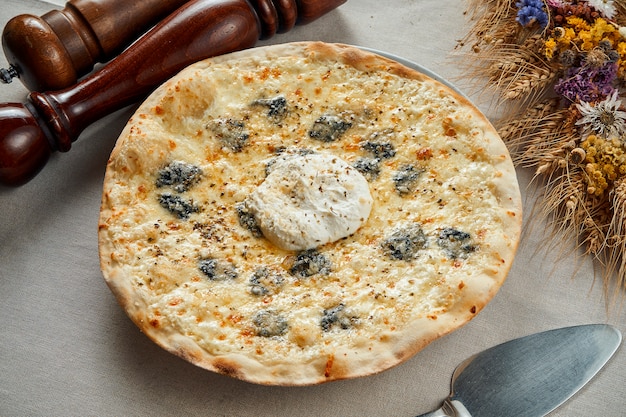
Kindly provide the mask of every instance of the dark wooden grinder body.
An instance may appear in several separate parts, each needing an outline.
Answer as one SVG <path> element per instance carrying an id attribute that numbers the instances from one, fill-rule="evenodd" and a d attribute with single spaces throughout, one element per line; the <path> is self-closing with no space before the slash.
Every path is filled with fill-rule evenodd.
<path id="1" fill-rule="evenodd" d="M 66 152 L 86 127 L 106 115 L 142 99 L 156 87 L 190 64 L 209 57 L 252 47 L 259 39 L 290 30 L 294 25 L 309 23 L 348 0 L 195 0 L 188 2 L 153 28 L 113 60 L 75 85 L 61 90 L 42 93 L 32 91 L 26 104 L 9 103 L 0 105 L 0 184 L 17 186 L 28 182 L 44 167 L 52 152 L 57 151 Z"/>

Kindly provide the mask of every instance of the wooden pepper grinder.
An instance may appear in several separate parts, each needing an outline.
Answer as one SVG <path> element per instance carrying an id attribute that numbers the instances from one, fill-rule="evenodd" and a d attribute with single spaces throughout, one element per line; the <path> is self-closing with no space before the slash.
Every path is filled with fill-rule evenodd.
<path id="1" fill-rule="evenodd" d="M 85 128 L 102 117 L 143 98 L 156 87 L 190 64 L 209 57 L 252 47 L 259 38 L 272 36 L 276 33 L 289 30 L 297 23 L 302 24 L 309 23 L 348 0 L 194 0 L 188 2 L 148 32 L 113 60 L 75 85 L 62 90 L 47 93 L 31 92 L 25 104 L 8 103 L 0 105 L 0 184 L 16 186 L 26 183 L 43 168 L 53 151 L 67 151 Z"/>
<path id="2" fill-rule="evenodd" d="M 56 90 L 76 84 L 77 79 L 91 71 L 96 63 L 103 62 L 110 59 L 131 43 L 151 26 L 174 11 L 189 0 L 70 0 L 63 10 L 53 10 L 40 17 L 27 14 L 14 17 L 5 26 L 2 37 L 3 48 L 10 67 L 0 70 L 0 82 L 9 83 L 17 76 L 29 90 L 40 91 Z"/>

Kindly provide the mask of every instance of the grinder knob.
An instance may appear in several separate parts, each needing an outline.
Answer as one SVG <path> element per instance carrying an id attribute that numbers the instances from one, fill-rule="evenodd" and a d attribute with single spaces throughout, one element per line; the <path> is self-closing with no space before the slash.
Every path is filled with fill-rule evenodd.
<path id="1" fill-rule="evenodd" d="M 44 91 L 61 89 L 76 83 L 79 78 L 91 71 L 96 63 L 105 61 L 113 57 L 150 27 L 189 0 L 70 0 L 63 10 L 53 10 L 39 17 L 27 14 L 16 16 L 7 23 L 2 34 L 2 43 L 9 67 L 0 70 L 0 82 L 9 83 L 17 76 L 29 90 Z"/>

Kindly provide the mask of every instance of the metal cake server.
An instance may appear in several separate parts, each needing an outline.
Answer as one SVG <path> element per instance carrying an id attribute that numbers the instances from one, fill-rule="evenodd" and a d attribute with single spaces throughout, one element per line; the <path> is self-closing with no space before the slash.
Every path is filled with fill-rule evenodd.
<path id="1" fill-rule="evenodd" d="M 622 334 L 612 326 L 603 324 L 591 324 L 551 330 L 527 336 L 498 345 L 470 357 L 457 367 L 452 378 L 451 393 L 440 409 L 417 417 L 537 417 L 546 415 L 562 404 L 593 378 L 619 348 L 622 340 Z"/>

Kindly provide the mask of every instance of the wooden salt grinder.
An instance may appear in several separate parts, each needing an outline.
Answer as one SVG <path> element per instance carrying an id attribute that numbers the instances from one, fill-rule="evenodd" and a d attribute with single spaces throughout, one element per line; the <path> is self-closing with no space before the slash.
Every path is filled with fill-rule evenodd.
<path id="1" fill-rule="evenodd" d="M 66 152 L 86 127 L 106 115 L 142 99 L 156 87 L 190 64 L 209 57 L 252 47 L 259 38 L 268 38 L 276 33 L 290 30 L 297 23 L 302 24 L 309 23 L 348 0 L 194 0 L 188 2 L 148 32 L 113 60 L 75 85 L 62 90 L 47 93 L 31 92 L 25 104 L 8 103 L 0 105 L 0 184 L 16 186 L 26 183 L 44 167 L 53 151 Z"/>
<path id="2" fill-rule="evenodd" d="M 29 90 L 38 91 L 58 90 L 75 84 L 80 77 L 91 71 L 96 63 L 108 61 L 131 43 L 151 26 L 174 11 L 189 0 L 70 0 L 63 10 L 53 10 L 39 17 L 27 14 L 14 17 L 5 26 L 2 37 L 3 48 L 9 65 L 8 69 L 0 69 L 0 81 L 8 83 L 17 76 Z"/>

